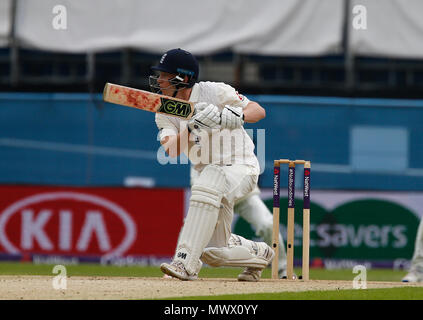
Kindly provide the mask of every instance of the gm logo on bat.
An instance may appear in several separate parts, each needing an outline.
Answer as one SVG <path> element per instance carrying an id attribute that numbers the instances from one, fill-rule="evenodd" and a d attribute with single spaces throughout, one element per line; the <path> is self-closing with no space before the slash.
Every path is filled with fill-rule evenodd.
<path id="1" fill-rule="evenodd" d="M 173 100 L 171 99 L 161 98 L 161 106 L 158 112 L 162 112 L 163 113 L 182 117 L 186 118 L 191 112 L 191 106 L 189 103 L 185 103 L 180 101 Z"/>

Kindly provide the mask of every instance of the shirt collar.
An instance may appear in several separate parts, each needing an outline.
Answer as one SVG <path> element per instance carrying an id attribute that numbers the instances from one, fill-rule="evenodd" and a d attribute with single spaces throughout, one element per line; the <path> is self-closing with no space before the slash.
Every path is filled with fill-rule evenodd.
<path id="1" fill-rule="evenodd" d="M 192 89 L 189 100 L 191 102 L 198 102 L 199 96 L 199 86 L 196 82 L 192 88 Z"/>

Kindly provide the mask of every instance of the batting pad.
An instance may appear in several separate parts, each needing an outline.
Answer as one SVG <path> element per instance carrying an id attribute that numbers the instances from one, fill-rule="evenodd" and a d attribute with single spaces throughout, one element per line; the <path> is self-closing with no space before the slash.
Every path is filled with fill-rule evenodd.
<path id="1" fill-rule="evenodd" d="M 188 273 L 191 274 L 198 272 L 198 262 L 203 250 L 210 240 L 216 227 L 222 198 L 224 193 L 226 179 L 223 171 L 219 166 L 209 165 L 202 172 L 192 187 L 192 194 L 190 200 L 190 206 L 180 235 L 174 260 L 178 260 L 183 263 Z"/>
<path id="2" fill-rule="evenodd" d="M 254 193 L 248 195 L 248 197 L 238 201 L 233 210 L 237 213 L 249 223 L 251 224 L 256 231 L 256 235 L 264 240 L 268 244 L 272 244 L 273 240 L 273 216 L 272 214 L 258 195 Z M 279 267 L 285 269 L 286 267 L 286 252 L 284 243 L 280 232 L 279 234 L 279 242 L 278 251 L 279 263 Z"/>
<path id="3" fill-rule="evenodd" d="M 255 242 L 244 238 L 235 234 L 231 234 L 227 247 L 218 248 L 214 247 L 210 247 L 205 249 L 202 256 L 202 261 L 212 266 L 218 267 L 222 266 L 237 267 L 248 267 L 263 268 L 267 266 L 274 254 L 271 248 L 266 244 L 262 242 Z"/>
<path id="4" fill-rule="evenodd" d="M 231 267 L 245 267 L 264 268 L 270 263 L 267 260 L 256 256 L 257 255 L 252 254 L 248 248 L 243 246 L 234 246 L 236 247 L 212 248 L 206 248 L 203 253 L 202 258 L 201 258 L 203 262 L 211 266 L 216 267 L 226 266 Z"/>

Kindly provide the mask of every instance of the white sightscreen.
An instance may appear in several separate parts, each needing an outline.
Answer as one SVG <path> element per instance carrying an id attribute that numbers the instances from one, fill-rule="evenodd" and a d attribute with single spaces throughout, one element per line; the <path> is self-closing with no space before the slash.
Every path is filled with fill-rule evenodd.
<path id="1" fill-rule="evenodd" d="M 11 21 L 11 6 L 12 0 L 0 0 L 0 47 L 2 47 L 7 46 L 8 42 L 8 38 L 10 33 Z"/>
<path id="2" fill-rule="evenodd" d="M 352 6 L 362 5 L 366 8 L 367 22 L 367 29 L 355 29 L 352 22 L 350 27 L 351 43 L 351 47 L 355 55 L 408 58 L 423 58 L 423 0 L 384 0 L 380 1 L 372 0 L 352 0 Z M 352 19 L 359 14 L 352 14 Z"/>
<path id="3" fill-rule="evenodd" d="M 62 7 L 54 9 L 58 4 L 58 0 L 26 0 L 18 2 L 17 34 L 22 44 L 28 47 L 65 52 L 76 52 L 97 51 L 128 47 L 159 53 L 171 48 L 180 47 L 197 54 L 210 53 L 225 49 L 232 49 L 239 52 L 282 55 L 287 54 L 315 55 L 338 52 L 341 44 L 343 15 L 342 11 L 344 0 L 215 0 L 211 1 L 183 0 L 174 1 L 164 0 L 116 0 L 112 1 L 98 0 L 63 0 L 59 2 L 66 10 L 66 19 L 61 19 L 61 26 L 67 29 L 57 29 L 58 16 L 63 14 Z"/>

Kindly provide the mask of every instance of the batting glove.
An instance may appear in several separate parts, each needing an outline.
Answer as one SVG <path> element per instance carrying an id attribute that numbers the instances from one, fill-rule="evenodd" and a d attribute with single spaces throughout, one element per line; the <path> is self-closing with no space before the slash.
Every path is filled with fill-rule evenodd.
<path id="1" fill-rule="evenodd" d="M 200 103 L 196 103 L 194 107 L 194 115 L 198 114 L 199 113 L 205 109 L 209 104 L 210 103 L 202 102 L 198 102 Z"/>
<path id="2" fill-rule="evenodd" d="M 233 107 L 229 105 L 226 105 L 224 109 L 222 110 L 221 115 L 221 128 L 224 129 L 228 129 L 230 130 L 242 127 L 244 123 L 244 115 L 241 107 Z"/>
<path id="3" fill-rule="evenodd" d="M 196 114 L 188 121 L 188 128 L 190 132 L 194 130 L 203 130 L 210 131 L 220 128 L 220 120 L 221 122 L 220 113 L 218 107 L 212 104 L 207 105 L 207 103 L 205 108 L 203 103 L 195 105 Z"/>

